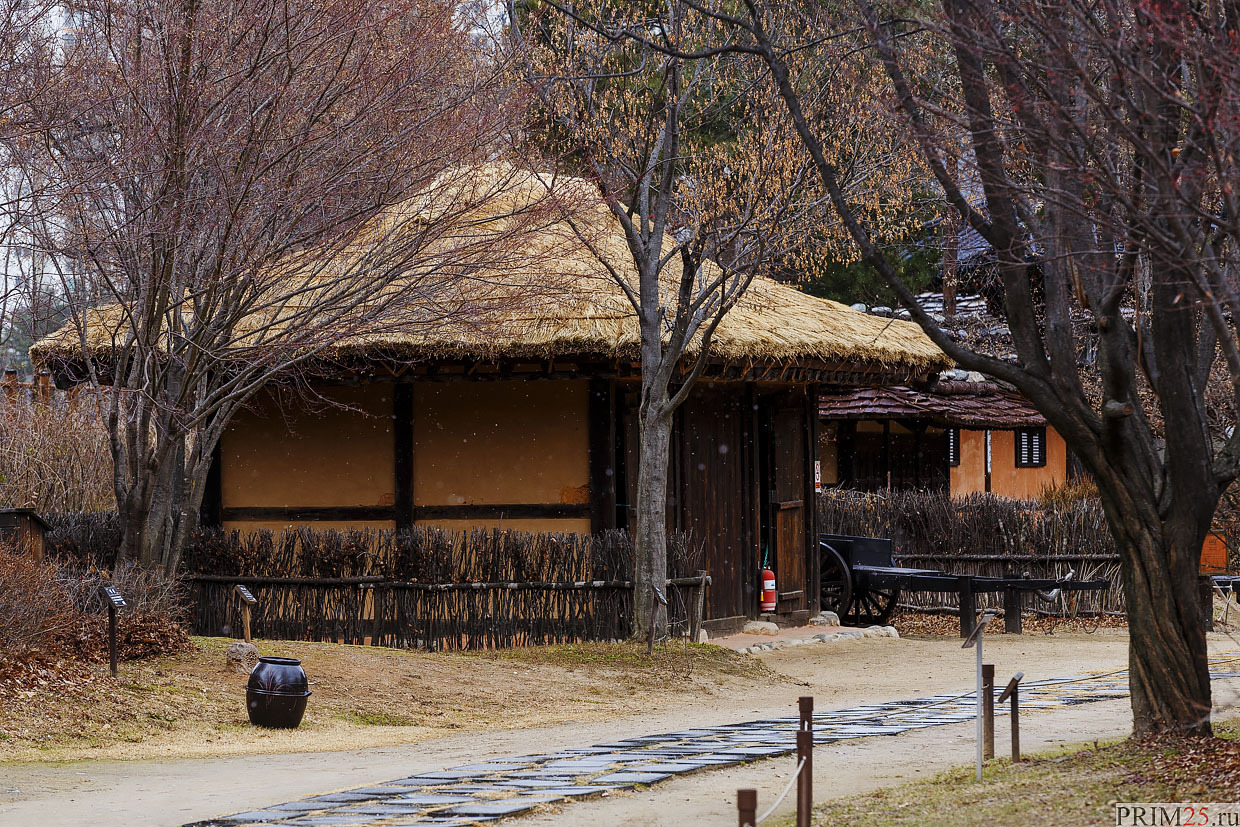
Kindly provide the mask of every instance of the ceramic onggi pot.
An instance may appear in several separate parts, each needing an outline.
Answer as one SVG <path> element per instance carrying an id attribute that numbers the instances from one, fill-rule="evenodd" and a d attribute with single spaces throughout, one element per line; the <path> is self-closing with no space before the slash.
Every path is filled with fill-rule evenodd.
<path id="1" fill-rule="evenodd" d="M 250 675 L 246 693 L 248 714 L 252 724 L 272 728 L 296 728 L 301 722 L 310 692 L 307 687 L 307 679 L 298 659 L 275 657 L 260 657 L 259 662 Z"/>

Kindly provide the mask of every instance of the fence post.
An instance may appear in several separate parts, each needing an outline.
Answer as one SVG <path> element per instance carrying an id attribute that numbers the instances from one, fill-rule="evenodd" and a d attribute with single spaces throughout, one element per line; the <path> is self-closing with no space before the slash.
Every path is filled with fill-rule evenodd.
<path id="1" fill-rule="evenodd" d="M 982 668 L 983 712 L 983 734 L 984 746 L 983 755 L 985 759 L 994 758 L 994 682 L 995 668 L 993 664 L 984 664 Z"/>
<path id="2" fill-rule="evenodd" d="M 699 581 L 697 586 L 692 614 L 692 618 L 690 628 L 690 636 L 691 642 L 697 642 L 700 635 L 704 606 L 704 596 L 707 576 L 705 570 L 698 570 L 697 575 Z"/>
<path id="3" fill-rule="evenodd" d="M 958 595 L 960 623 L 960 638 L 967 638 L 971 635 L 976 621 L 976 606 L 972 576 L 965 575 L 958 578 Z"/>
<path id="4" fill-rule="evenodd" d="M 796 738 L 797 748 L 797 762 L 800 769 L 798 777 L 796 826 L 801 827 L 810 827 L 810 820 L 813 802 L 812 786 L 813 726 L 813 696 L 804 696 L 799 698 L 800 723 Z"/>
<path id="5" fill-rule="evenodd" d="M 1004 592 L 1005 634 L 1022 634 L 1022 592 L 1015 588 L 1008 586 Z"/>
<path id="6" fill-rule="evenodd" d="M 379 584 L 375 584 L 372 590 L 372 606 L 373 610 L 372 629 L 372 646 L 379 646 L 384 627 L 383 618 L 383 613 L 386 602 L 384 588 Z"/>
<path id="7" fill-rule="evenodd" d="M 756 827 L 757 791 L 753 789 L 740 789 L 737 793 L 738 823 L 739 827 Z"/>

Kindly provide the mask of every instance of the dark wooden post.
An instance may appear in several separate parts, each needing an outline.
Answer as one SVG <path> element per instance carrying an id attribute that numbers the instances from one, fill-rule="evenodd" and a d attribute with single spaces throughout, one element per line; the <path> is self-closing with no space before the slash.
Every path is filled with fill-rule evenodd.
<path id="1" fill-rule="evenodd" d="M 1004 591 L 1005 634 L 1022 634 L 1022 610 L 1023 594 L 1019 589 L 1009 586 Z"/>
<path id="2" fill-rule="evenodd" d="M 757 792 L 753 789 L 740 789 L 737 793 L 738 823 L 739 827 L 756 827 Z"/>
<path id="3" fill-rule="evenodd" d="M 108 607 L 109 621 L 109 654 L 110 672 L 112 677 L 117 677 L 118 671 L 117 630 L 117 607 L 109 603 Z"/>
<path id="4" fill-rule="evenodd" d="M 690 627 L 690 642 L 697 642 L 700 634 L 704 608 L 704 597 L 708 579 L 706 571 L 698 569 L 697 573 L 698 583 L 694 597 L 694 602 Z"/>
<path id="5" fill-rule="evenodd" d="M 796 823 L 797 827 L 810 827 L 810 820 L 813 802 L 812 785 L 813 734 L 812 730 L 813 724 L 812 714 L 813 710 L 813 696 L 804 696 L 799 698 L 800 723 L 796 738 L 797 752 L 797 763 L 800 768 L 797 783 L 797 800 Z"/>
<path id="6" fill-rule="evenodd" d="M 1213 608 L 1213 598 L 1214 594 L 1213 579 L 1208 576 L 1200 576 L 1199 587 L 1200 599 L 1202 610 L 1202 621 L 1206 631 L 1214 631 Z"/>
<path id="7" fill-rule="evenodd" d="M 1019 695 L 1018 686 L 1014 686 L 1011 695 L 1011 715 L 1010 719 L 1011 723 L 1011 743 L 1012 759 L 1013 763 L 1021 762 L 1019 734 L 1019 714 L 1018 697 Z"/>
<path id="8" fill-rule="evenodd" d="M 127 605 L 117 588 L 110 586 L 101 586 L 100 590 L 107 603 L 109 618 L 109 658 L 111 675 L 117 678 L 118 672 L 117 621 L 117 610 Z"/>
<path id="9" fill-rule="evenodd" d="M 1013 677 L 1000 695 L 997 702 L 1001 704 L 1004 700 L 1011 699 L 1011 729 L 1012 759 L 1013 763 L 1020 762 L 1019 723 L 1019 707 L 1018 696 L 1019 684 L 1023 677 L 1023 672 L 1019 672 Z"/>
<path id="10" fill-rule="evenodd" d="M 972 577 L 966 575 L 958 578 L 958 597 L 960 621 L 960 638 L 968 638 L 972 632 L 976 621 L 976 605 Z"/>
<path id="11" fill-rule="evenodd" d="M 994 682 L 995 668 L 993 664 L 984 664 L 982 668 L 983 700 L 983 727 L 984 747 L 983 754 L 986 759 L 994 758 Z"/>

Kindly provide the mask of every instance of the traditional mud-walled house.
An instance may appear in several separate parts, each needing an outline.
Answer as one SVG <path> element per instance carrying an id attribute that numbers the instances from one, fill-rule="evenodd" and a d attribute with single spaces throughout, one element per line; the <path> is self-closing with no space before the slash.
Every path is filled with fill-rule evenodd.
<path id="1" fill-rule="evenodd" d="M 448 321 L 432 329 L 346 337 L 316 366 L 303 367 L 298 387 L 273 385 L 233 420 L 220 445 L 204 506 L 204 519 L 237 530 L 293 526 L 402 528 L 428 524 L 453 529 L 492 527 L 551 532 L 590 532 L 632 525 L 637 471 L 636 418 L 640 371 L 636 317 L 626 298 L 583 243 L 559 252 L 551 266 L 544 255 L 485 276 L 491 293 L 513 284 L 512 295 L 469 323 Z M 779 579 L 779 613 L 795 614 L 818 610 L 814 491 L 820 388 L 914 382 L 948 367 L 948 359 L 911 323 L 876 318 L 759 277 L 716 330 L 706 373 L 675 417 L 669 513 L 672 528 L 689 531 L 704 548 L 703 566 L 712 576 L 706 614 L 717 628 L 757 614 L 760 565 L 766 551 Z M 622 230 L 601 206 L 593 212 L 603 230 L 590 244 L 635 281 Z M 72 378 L 72 332 L 63 330 L 37 348 L 39 358 L 56 369 L 62 383 Z M 528 269 L 552 267 L 557 271 L 553 291 L 527 289 L 541 277 Z M 573 236 L 561 222 L 544 229 L 562 240 Z M 545 191 L 545 185 L 532 177 L 515 186 Z"/>
<path id="2" fill-rule="evenodd" d="M 1018 393 L 988 381 L 945 380 L 926 391 L 904 386 L 838 389 L 821 394 L 818 413 L 822 421 L 819 450 L 825 484 L 868 491 L 948 488 L 953 497 L 982 492 L 1013 498 L 1031 498 L 1064 482 L 1068 476 L 1068 452 L 1063 440 L 1029 402 Z"/>

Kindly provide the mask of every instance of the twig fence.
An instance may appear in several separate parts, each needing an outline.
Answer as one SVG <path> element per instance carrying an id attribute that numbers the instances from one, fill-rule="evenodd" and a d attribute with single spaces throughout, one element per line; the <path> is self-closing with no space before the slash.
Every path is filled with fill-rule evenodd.
<path id="1" fill-rule="evenodd" d="M 228 634 L 236 628 L 240 609 L 233 585 L 246 585 L 258 600 L 252 611 L 253 633 L 261 637 L 433 649 L 473 649 L 626 638 L 630 633 L 633 611 L 633 545 L 627 533 L 612 531 L 593 535 L 543 534 L 490 530 L 457 533 L 422 527 L 407 531 L 319 531 L 303 528 L 282 532 L 210 532 L 197 536 L 185 560 L 194 573 L 187 575 L 193 632 L 200 634 Z M 697 637 L 710 578 L 697 569 L 701 553 L 683 534 L 669 537 L 668 615 L 672 632 Z"/>
<path id="2" fill-rule="evenodd" d="M 290 578 L 196 575 L 187 577 L 193 604 L 192 623 L 194 634 L 233 634 L 240 615 L 240 601 L 232 587 L 245 584 L 257 599 L 252 618 L 254 634 L 259 637 L 440 650 L 449 649 L 481 649 L 626 638 L 632 623 L 633 583 L 627 580 L 554 582 L 419 583 L 372 577 L 334 578 Z M 711 579 L 704 573 L 668 580 L 669 627 L 695 638 L 701 625 L 704 592 Z"/>

